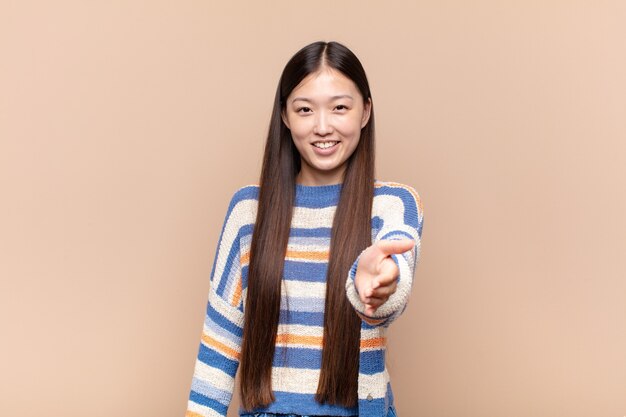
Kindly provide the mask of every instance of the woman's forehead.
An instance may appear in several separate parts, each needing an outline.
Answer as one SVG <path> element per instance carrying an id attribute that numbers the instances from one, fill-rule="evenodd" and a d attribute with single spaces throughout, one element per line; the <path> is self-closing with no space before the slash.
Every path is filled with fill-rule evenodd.
<path id="1" fill-rule="evenodd" d="M 353 99 L 360 96 L 358 89 L 353 81 L 339 71 L 328 67 L 323 67 L 306 76 L 292 91 L 288 98 L 289 102 L 298 99 L 305 99 L 309 101 L 344 98 Z"/>

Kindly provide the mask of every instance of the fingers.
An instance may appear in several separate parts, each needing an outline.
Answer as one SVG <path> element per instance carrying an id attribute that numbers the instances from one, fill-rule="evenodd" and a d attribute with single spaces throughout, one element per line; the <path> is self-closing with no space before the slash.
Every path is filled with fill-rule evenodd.
<path id="1" fill-rule="evenodd" d="M 373 306 L 377 307 L 385 303 L 393 293 L 395 293 L 397 289 L 397 285 L 396 281 L 394 281 L 387 285 L 381 286 L 375 289 L 370 287 L 361 294 L 361 300 L 364 304 Z"/>
<path id="2" fill-rule="evenodd" d="M 364 283 L 363 288 L 359 290 L 362 300 L 366 305 L 370 303 L 379 305 L 383 303 L 396 291 L 397 285 L 397 277 L 399 273 L 397 265 L 391 258 L 385 258 L 381 263 L 379 274 L 373 277 L 368 284 Z"/>
<path id="3" fill-rule="evenodd" d="M 379 307 L 388 301 L 390 295 L 396 292 L 396 285 L 393 285 L 393 289 L 388 289 L 388 294 L 381 297 L 368 297 L 364 300 L 362 299 L 365 305 L 365 309 L 364 313 L 369 316 L 372 316 Z M 387 288 L 389 287 L 384 287 Z"/>
<path id="4" fill-rule="evenodd" d="M 366 305 L 366 307 L 364 311 L 364 314 L 367 316 L 373 316 L 377 308 L 372 306 Z"/>
<path id="5" fill-rule="evenodd" d="M 387 286 L 381 287 L 374 289 L 370 289 L 365 292 L 362 297 L 362 301 L 366 304 L 383 304 L 392 294 L 396 292 L 397 288 L 397 284 L 395 282 Z"/>
<path id="6" fill-rule="evenodd" d="M 376 242 L 376 245 L 385 256 L 388 256 L 392 254 L 400 254 L 406 252 L 414 247 L 415 241 L 411 239 L 403 239 L 399 240 L 381 240 Z"/>
<path id="7" fill-rule="evenodd" d="M 394 293 L 396 292 L 397 287 L 397 283 L 394 281 L 388 285 L 379 287 L 373 290 L 371 296 L 369 297 L 374 298 L 385 298 L 385 299 L 389 297 Z"/>
<path id="8" fill-rule="evenodd" d="M 365 304 L 365 309 L 364 313 L 369 316 L 373 315 L 377 309 L 379 307 L 388 301 L 389 297 L 396 292 L 397 284 L 394 280 L 391 284 L 379 287 L 376 289 L 371 288 L 364 293 L 361 297 L 361 301 Z"/>
<path id="9" fill-rule="evenodd" d="M 372 283 L 372 288 L 376 289 L 380 287 L 387 286 L 395 282 L 399 274 L 399 270 L 397 265 L 393 259 L 388 256 L 381 261 L 379 269 L 379 273 L 373 278 Z"/>
<path id="10" fill-rule="evenodd" d="M 378 241 L 367 249 L 362 255 L 359 263 L 355 280 L 355 284 L 362 303 L 366 304 L 364 313 L 370 316 L 396 292 L 399 273 L 398 266 L 391 256 L 393 254 L 400 254 L 406 252 L 414 247 L 415 241 L 411 239 L 404 239 L 400 240 L 384 240 Z"/>

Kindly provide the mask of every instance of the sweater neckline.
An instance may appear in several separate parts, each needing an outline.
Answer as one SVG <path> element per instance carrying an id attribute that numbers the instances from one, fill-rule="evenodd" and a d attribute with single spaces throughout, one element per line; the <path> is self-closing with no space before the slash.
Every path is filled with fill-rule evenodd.
<path id="1" fill-rule="evenodd" d="M 296 183 L 295 195 L 296 205 L 300 206 L 304 205 L 308 206 L 312 205 L 317 206 L 322 206 L 337 205 L 338 203 L 341 191 L 342 183 L 323 185 L 304 185 Z"/>

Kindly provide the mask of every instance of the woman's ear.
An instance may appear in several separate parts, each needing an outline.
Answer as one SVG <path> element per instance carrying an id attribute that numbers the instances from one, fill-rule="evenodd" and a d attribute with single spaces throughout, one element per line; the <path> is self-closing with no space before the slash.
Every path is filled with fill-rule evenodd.
<path id="1" fill-rule="evenodd" d="M 364 105 L 364 109 L 361 124 L 361 128 L 365 127 L 367 124 L 369 120 L 371 112 L 371 108 L 372 104 L 371 98 L 368 98 L 366 103 L 365 101 Z"/>

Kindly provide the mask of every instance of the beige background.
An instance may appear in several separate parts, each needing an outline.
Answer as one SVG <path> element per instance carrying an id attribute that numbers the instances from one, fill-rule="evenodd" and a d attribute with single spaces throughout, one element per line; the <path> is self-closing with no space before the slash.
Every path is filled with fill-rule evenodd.
<path id="1" fill-rule="evenodd" d="M 626 143 L 626 7 L 624 2 L 574 1 L 286 2 L 128 1 L 0 1 L 0 298 L 0 416 L 183 416 L 201 330 L 215 246 L 229 199 L 236 188 L 256 181 L 275 87 L 284 63 L 302 46 L 316 40 L 340 40 L 360 56 L 371 81 L 378 125 L 378 178 L 411 184 L 422 195 L 425 212 L 422 253 L 409 309 L 390 331 L 389 363 L 400 416 L 568 416 L 623 417 L 626 413 L 626 220 Z"/>

